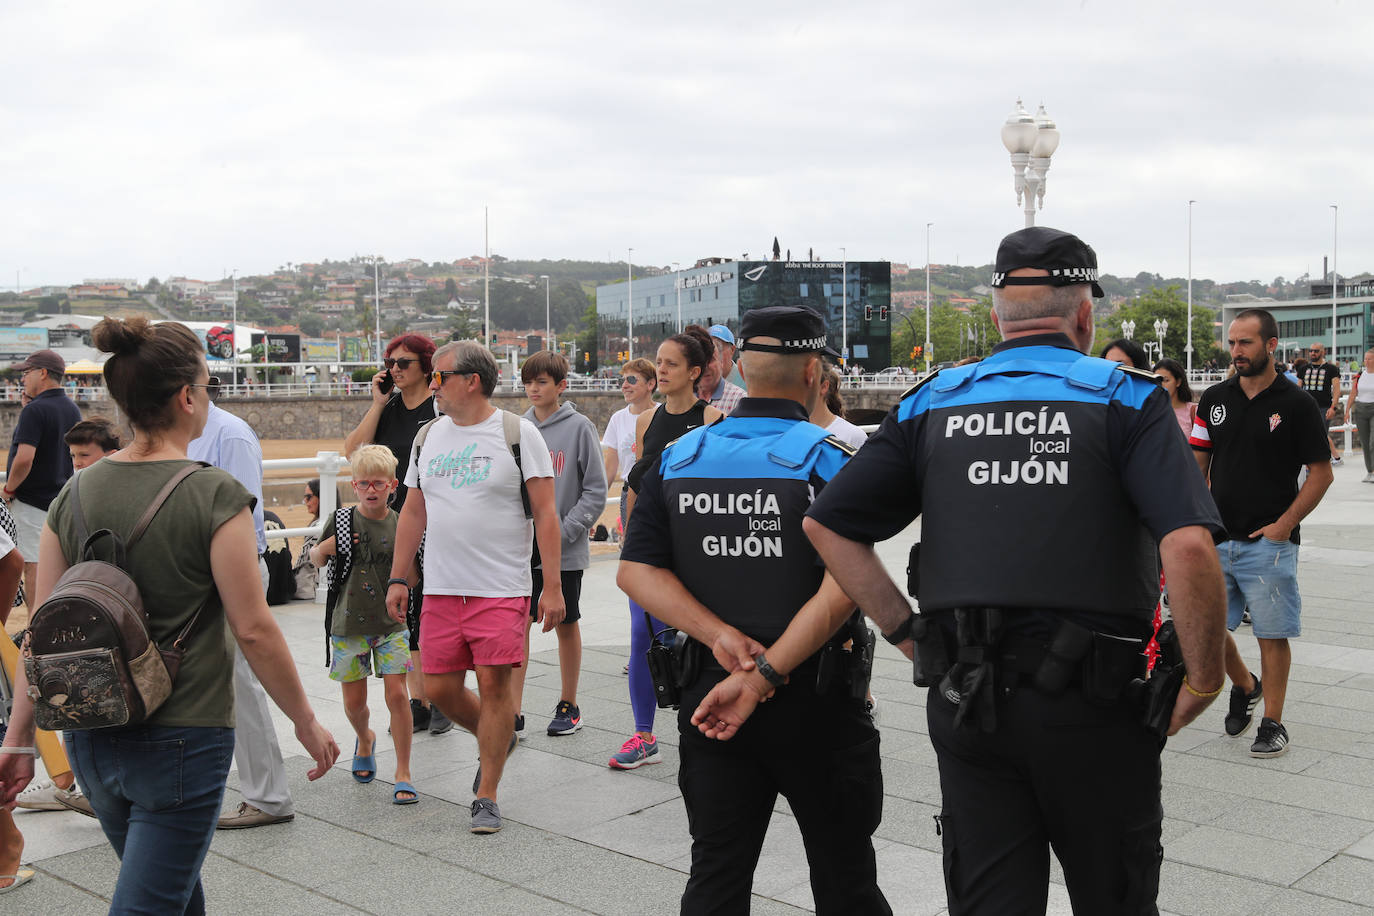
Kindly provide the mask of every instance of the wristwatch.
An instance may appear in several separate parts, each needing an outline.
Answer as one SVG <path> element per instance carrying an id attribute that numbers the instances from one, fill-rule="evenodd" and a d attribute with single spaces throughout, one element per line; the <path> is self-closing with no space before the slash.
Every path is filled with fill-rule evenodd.
<path id="1" fill-rule="evenodd" d="M 761 652 L 754 659 L 757 671 L 774 688 L 782 686 L 786 681 L 785 676 L 777 672 L 766 659 L 765 655 Z"/>
<path id="2" fill-rule="evenodd" d="M 912 638 L 912 628 L 918 616 L 913 613 L 908 616 L 891 634 L 883 633 L 883 638 L 891 645 L 897 646 L 904 642 L 908 639 Z"/>

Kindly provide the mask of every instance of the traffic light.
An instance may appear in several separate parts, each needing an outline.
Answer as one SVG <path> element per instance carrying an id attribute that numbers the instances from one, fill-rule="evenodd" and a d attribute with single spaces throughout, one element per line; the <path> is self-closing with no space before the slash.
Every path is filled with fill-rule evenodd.
<path id="1" fill-rule="evenodd" d="M 879 316 L 881 321 L 887 321 L 889 317 L 889 310 L 888 306 L 880 306 L 879 312 Z"/>
<path id="2" fill-rule="evenodd" d="M 873 309 L 871 305 L 865 305 L 864 310 L 864 319 L 871 321 L 873 316 Z"/>
<path id="3" fill-rule="evenodd" d="M 913 346 L 911 352 L 911 358 L 913 361 L 919 358 L 920 351 L 920 347 L 916 346 Z"/>

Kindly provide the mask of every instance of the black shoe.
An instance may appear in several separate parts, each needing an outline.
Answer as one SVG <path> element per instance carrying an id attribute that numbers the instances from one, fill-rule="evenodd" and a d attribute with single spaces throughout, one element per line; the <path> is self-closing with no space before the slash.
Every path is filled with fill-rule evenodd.
<path id="1" fill-rule="evenodd" d="M 441 735 L 449 731 L 453 728 L 453 722 L 436 706 L 432 705 L 430 709 L 431 714 L 429 731 L 431 735 Z"/>
<path id="2" fill-rule="evenodd" d="M 1260 723 L 1256 738 L 1250 750 L 1250 756 L 1257 758 L 1269 758 L 1281 756 L 1286 752 L 1289 739 L 1287 731 L 1282 724 L 1266 717 Z"/>
<path id="3" fill-rule="evenodd" d="M 413 728 L 413 732 L 417 733 L 426 730 L 430 728 L 432 715 L 430 710 L 421 700 L 411 698 L 410 703 L 412 712 Z"/>
<path id="4" fill-rule="evenodd" d="M 1232 686 L 1228 712 L 1224 720 L 1225 731 L 1228 736 L 1235 737 L 1243 735 L 1252 724 L 1254 711 L 1263 696 L 1262 684 L 1259 677 L 1251 674 L 1255 684 L 1253 691 L 1248 693 L 1238 686 Z"/>
<path id="5" fill-rule="evenodd" d="M 522 740 L 525 736 L 525 718 L 522 714 L 515 717 L 515 722 L 514 729 L 517 740 Z"/>

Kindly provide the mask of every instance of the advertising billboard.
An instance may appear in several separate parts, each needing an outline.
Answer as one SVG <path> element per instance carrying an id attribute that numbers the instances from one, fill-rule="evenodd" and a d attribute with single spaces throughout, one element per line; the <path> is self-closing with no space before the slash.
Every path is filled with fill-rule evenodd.
<path id="1" fill-rule="evenodd" d="M 301 361 L 301 336 L 296 333 L 253 333 L 251 337 L 251 345 L 255 349 L 263 345 L 265 339 L 267 345 L 266 362 L 273 363 L 296 363 Z M 259 354 L 256 360 L 263 360 Z"/>
<path id="2" fill-rule="evenodd" d="M 339 358 L 339 348 L 338 343 L 335 339 L 313 338 L 303 338 L 301 343 L 303 360 L 307 362 L 337 362 Z"/>
<path id="3" fill-rule="evenodd" d="M 49 333 L 47 328 L 11 327 L 0 329 L 0 356 L 8 358 L 23 358 L 37 350 L 49 348 Z"/>
<path id="4" fill-rule="evenodd" d="M 344 337 L 340 339 L 342 344 L 341 351 L 342 361 L 349 363 L 370 362 L 374 360 L 371 354 L 368 339 L 361 337 Z"/>

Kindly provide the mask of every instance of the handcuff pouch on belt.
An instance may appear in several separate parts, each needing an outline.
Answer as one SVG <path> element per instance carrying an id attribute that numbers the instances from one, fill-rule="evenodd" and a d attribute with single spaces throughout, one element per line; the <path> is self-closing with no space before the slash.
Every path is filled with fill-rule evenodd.
<path id="1" fill-rule="evenodd" d="M 657 707 L 665 709 L 677 709 L 680 705 L 682 689 L 695 680 L 700 673 L 702 645 L 677 629 L 666 627 L 655 633 L 651 616 L 645 613 L 646 624 L 651 634 L 650 646 L 646 653 L 646 662 L 653 685 Z"/>
<path id="2" fill-rule="evenodd" d="M 970 715 L 974 715 L 981 730 L 992 733 L 996 727 L 995 692 L 995 673 L 998 647 L 1003 632 L 1004 616 L 1000 608 L 959 608 L 954 610 L 957 645 L 955 660 L 936 688 L 948 702 L 958 706 L 954 722 L 956 727 L 962 726 Z"/>

